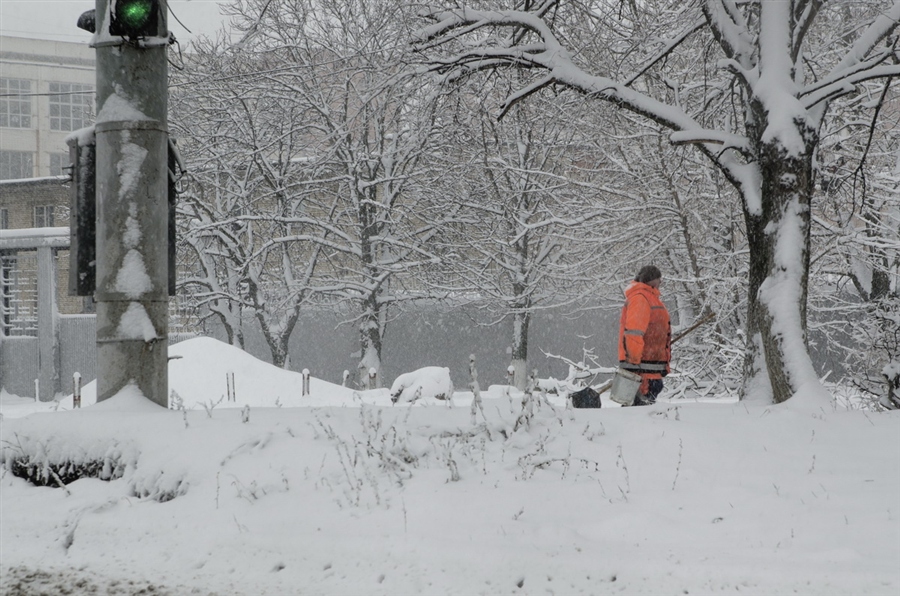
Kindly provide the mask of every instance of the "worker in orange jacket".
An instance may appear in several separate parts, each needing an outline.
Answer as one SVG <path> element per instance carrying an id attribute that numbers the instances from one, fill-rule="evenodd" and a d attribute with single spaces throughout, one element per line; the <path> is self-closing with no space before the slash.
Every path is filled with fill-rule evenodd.
<path id="1" fill-rule="evenodd" d="M 663 378 L 670 372 L 671 346 L 671 326 L 669 313 L 660 298 L 659 286 L 661 282 L 661 271 L 655 266 L 649 265 L 641 268 L 634 280 L 625 291 L 626 302 L 622 310 L 619 334 L 619 366 L 626 370 L 640 374 L 642 382 L 633 405 L 648 405 L 654 403 L 663 388 Z"/>

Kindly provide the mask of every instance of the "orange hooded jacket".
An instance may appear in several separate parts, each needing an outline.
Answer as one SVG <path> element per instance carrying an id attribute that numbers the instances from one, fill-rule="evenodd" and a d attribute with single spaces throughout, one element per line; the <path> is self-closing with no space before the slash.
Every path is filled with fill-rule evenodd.
<path id="1" fill-rule="evenodd" d="M 640 282 L 634 281 L 625 291 L 626 301 L 623 307 L 620 323 L 618 352 L 620 368 L 639 373 L 647 379 L 660 379 L 668 374 L 671 355 L 671 327 L 669 314 L 665 306 L 661 301 L 659 290 Z"/>

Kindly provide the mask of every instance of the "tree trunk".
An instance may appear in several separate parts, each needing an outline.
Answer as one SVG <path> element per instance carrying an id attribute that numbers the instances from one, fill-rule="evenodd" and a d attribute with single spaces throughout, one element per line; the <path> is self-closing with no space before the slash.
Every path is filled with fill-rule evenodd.
<path id="1" fill-rule="evenodd" d="M 523 391 L 525 390 L 528 377 L 527 365 L 528 349 L 528 334 L 530 323 L 530 313 L 526 307 L 518 310 L 514 313 L 513 328 L 513 337 L 511 359 L 511 365 L 514 371 L 513 378 L 513 385 L 518 389 Z"/>
<path id="2" fill-rule="evenodd" d="M 288 369 L 290 365 L 289 354 L 289 341 L 299 317 L 301 297 L 297 296 L 292 305 L 288 309 L 288 313 L 273 326 L 271 319 L 277 316 L 266 312 L 262 306 L 256 307 L 256 315 L 264 337 L 270 349 L 274 365 L 280 368 Z"/>
<path id="3" fill-rule="evenodd" d="M 220 313 L 219 316 L 221 322 L 226 332 L 229 345 L 236 347 L 242 350 L 245 350 L 245 343 L 243 331 L 241 323 L 239 319 L 235 324 L 231 322 L 230 318 Z"/>
<path id="4" fill-rule="evenodd" d="M 744 205 L 750 248 L 750 269 L 747 331 L 748 345 L 745 366 L 744 396 L 754 395 L 772 399 L 775 403 L 784 402 L 804 387 L 815 390 L 808 383 L 818 384 L 807 346 L 807 301 L 810 230 L 810 207 L 813 185 L 812 155 L 815 145 L 814 132 L 799 131 L 807 140 L 803 153 L 798 155 L 790 153 L 777 139 L 759 146 L 759 169 L 761 176 L 761 209 L 756 212 Z"/>
<path id="5" fill-rule="evenodd" d="M 381 361 L 382 349 L 382 332 L 379 313 L 374 293 L 367 302 L 367 309 L 360 324 L 361 359 L 358 365 L 359 383 L 361 387 L 373 389 L 382 387 L 382 365 Z M 375 372 L 374 386 L 370 387 L 369 376 L 373 368 Z"/>
<path id="6" fill-rule="evenodd" d="M 280 368 L 287 368 L 289 363 L 288 354 L 288 344 L 289 334 L 279 333 L 273 333 L 267 323 L 263 322 L 264 315 L 258 313 L 258 319 L 260 322 L 264 336 L 268 344 L 274 365 Z"/>

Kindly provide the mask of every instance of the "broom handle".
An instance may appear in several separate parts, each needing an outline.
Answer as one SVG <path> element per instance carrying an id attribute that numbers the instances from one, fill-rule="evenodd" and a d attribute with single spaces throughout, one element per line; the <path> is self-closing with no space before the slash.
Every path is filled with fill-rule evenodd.
<path id="1" fill-rule="evenodd" d="M 703 317 L 697 321 L 692 325 L 686 329 L 682 331 L 671 340 L 671 343 L 675 344 L 674 343 L 682 339 L 702 325 L 716 317 L 714 312 L 709 312 Z"/>

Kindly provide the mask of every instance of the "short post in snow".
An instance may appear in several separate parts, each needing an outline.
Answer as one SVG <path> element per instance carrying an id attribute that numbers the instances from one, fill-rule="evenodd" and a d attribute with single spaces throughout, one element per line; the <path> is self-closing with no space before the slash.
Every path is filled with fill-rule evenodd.
<path id="1" fill-rule="evenodd" d="M 343 371 L 342 380 L 342 386 L 347 387 L 349 382 L 350 376 L 350 372 L 349 370 L 345 370 Z"/>
<path id="2" fill-rule="evenodd" d="M 513 365 L 509 365 L 507 369 L 507 385 L 511 386 L 514 384 L 515 368 Z"/>
<path id="3" fill-rule="evenodd" d="M 35 400 L 36 402 L 40 401 L 40 381 L 37 377 L 34 381 L 34 386 Z"/>
<path id="4" fill-rule="evenodd" d="M 73 374 L 73 408 L 81 408 L 81 399 L 82 377 L 78 371 Z"/>
<path id="5" fill-rule="evenodd" d="M 226 379 L 227 401 L 231 402 L 236 401 L 235 380 L 233 371 L 227 371 L 226 374 Z"/>
<path id="6" fill-rule="evenodd" d="M 377 370 L 373 367 L 371 367 L 368 372 L 367 383 L 367 390 L 371 390 L 377 388 Z"/>
<path id="7" fill-rule="evenodd" d="M 309 369 L 303 369 L 302 374 L 302 395 L 304 396 L 309 395 L 310 391 L 310 373 Z"/>

